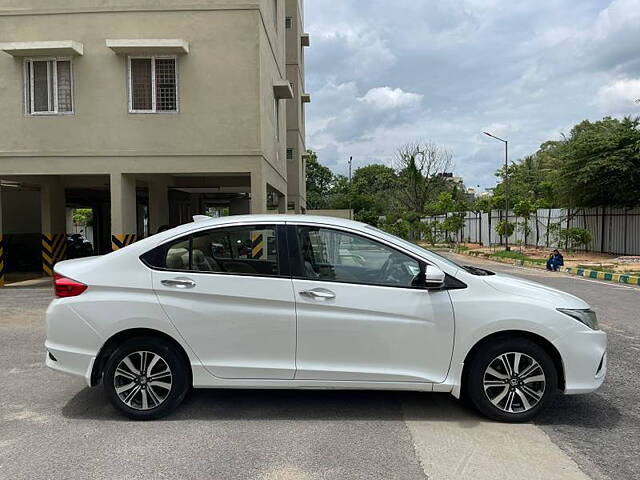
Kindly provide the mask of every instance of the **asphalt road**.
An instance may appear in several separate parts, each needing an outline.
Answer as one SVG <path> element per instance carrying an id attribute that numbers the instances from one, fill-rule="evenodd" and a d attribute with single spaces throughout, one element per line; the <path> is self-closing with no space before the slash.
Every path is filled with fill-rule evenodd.
<path id="1" fill-rule="evenodd" d="M 610 338 L 609 373 L 604 387 L 594 394 L 558 398 L 553 406 L 530 425 L 505 425 L 486 421 L 448 395 L 395 392 L 257 391 L 251 390 L 195 391 L 176 414 L 162 421 L 142 423 L 125 420 L 105 400 L 101 388 L 87 389 L 81 380 L 50 371 L 43 366 L 44 311 L 52 295 L 49 288 L 4 288 L 0 292 L 0 479 L 81 478 L 346 479 L 542 478 L 575 479 L 594 478 L 625 479 L 640 478 L 640 404 L 636 401 L 640 388 L 640 289 L 492 264 L 490 268 L 530 278 L 580 296 L 592 304 Z"/>

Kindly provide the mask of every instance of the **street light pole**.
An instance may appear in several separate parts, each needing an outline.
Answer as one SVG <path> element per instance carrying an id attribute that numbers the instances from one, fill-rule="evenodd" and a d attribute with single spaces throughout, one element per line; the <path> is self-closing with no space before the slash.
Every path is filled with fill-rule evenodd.
<path id="1" fill-rule="evenodd" d="M 351 200 L 352 196 L 351 186 L 352 180 L 352 164 L 353 158 L 351 155 L 348 163 L 349 165 L 349 213 L 350 217 L 352 217 L 352 204 Z"/>
<path id="2" fill-rule="evenodd" d="M 508 225 L 509 219 L 509 199 L 508 166 L 508 141 L 491 134 L 487 132 L 482 132 L 486 135 L 500 141 L 504 143 L 505 149 L 504 178 L 505 188 L 505 220 Z M 505 250 L 508 251 L 510 250 L 509 244 L 508 235 L 505 235 Z M 509 233 L 506 230 L 505 233 Z"/>

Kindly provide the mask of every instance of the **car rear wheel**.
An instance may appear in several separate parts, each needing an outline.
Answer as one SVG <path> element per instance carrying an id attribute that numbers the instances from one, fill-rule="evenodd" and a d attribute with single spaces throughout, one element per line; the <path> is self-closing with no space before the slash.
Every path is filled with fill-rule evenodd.
<path id="1" fill-rule="evenodd" d="M 116 408 L 132 419 L 141 420 L 157 419 L 169 414 L 179 406 L 188 392 L 189 384 L 188 368 L 184 359 L 172 344 L 160 338 L 148 337 L 141 337 L 128 340 L 118 347 L 109 358 L 105 369 L 104 384 L 107 397 Z"/>
<path id="2" fill-rule="evenodd" d="M 492 419 L 507 422 L 524 422 L 530 420 L 542 410 L 557 391 L 557 372 L 552 359 L 542 347 L 528 339 L 520 338 L 503 338 L 479 350 L 472 360 L 467 380 L 467 391 L 471 401 L 481 413 Z"/>

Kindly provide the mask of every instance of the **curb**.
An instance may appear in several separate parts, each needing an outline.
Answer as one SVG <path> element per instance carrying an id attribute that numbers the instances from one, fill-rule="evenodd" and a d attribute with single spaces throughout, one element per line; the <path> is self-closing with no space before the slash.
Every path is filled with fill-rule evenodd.
<path id="1" fill-rule="evenodd" d="M 600 271 L 574 267 L 561 267 L 558 271 L 569 274 L 589 278 L 631 285 L 640 285 L 640 276 L 635 276 L 631 275 Z M 458 254 L 484 258 L 495 262 L 519 266 L 524 266 L 539 269 L 546 269 L 545 265 L 539 263 L 520 260 L 497 258 L 483 252 L 465 251 L 459 251 L 453 250 L 453 252 Z"/>

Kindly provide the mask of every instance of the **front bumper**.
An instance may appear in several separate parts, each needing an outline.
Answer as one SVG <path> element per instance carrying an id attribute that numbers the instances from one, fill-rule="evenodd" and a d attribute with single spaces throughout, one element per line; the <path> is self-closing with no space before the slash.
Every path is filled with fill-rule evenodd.
<path id="1" fill-rule="evenodd" d="M 561 355 L 563 363 L 565 378 L 565 394 L 574 394 L 589 393 L 599 388 L 604 381 L 607 369 L 607 335 L 603 331 L 590 329 L 582 324 L 577 324 L 571 333 L 567 334 L 553 342 Z"/>

